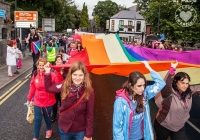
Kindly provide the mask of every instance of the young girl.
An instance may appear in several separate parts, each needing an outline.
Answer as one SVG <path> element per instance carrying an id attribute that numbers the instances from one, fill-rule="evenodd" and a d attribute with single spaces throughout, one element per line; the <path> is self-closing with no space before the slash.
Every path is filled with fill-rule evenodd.
<path id="1" fill-rule="evenodd" d="M 126 83 L 124 83 L 123 88 L 117 91 L 116 92 L 116 99 L 114 104 L 113 123 L 113 140 L 153 140 L 154 138 L 153 131 L 151 123 L 150 114 L 150 110 L 149 106 L 148 101 L 149 100 L 155 96 L 165 85 L 165 83 L 160 75 L 152 69 L 146 61 L 144 63 L 146 68 L 150 71 L 151 76 L 155 83 L 153 85 L 147 86 L 146 84 L 146 80 L 143 74 L 139 72 L 134 72 L 130 73 L 129 77 Z"/>
<path id="2" fill-rule="evenodd" d="M 19 54 L 18 60 L 17 63 L 17 69 L 20 69 L 22 65 L 22 57 L 23 59 L 22 54 Z"/>

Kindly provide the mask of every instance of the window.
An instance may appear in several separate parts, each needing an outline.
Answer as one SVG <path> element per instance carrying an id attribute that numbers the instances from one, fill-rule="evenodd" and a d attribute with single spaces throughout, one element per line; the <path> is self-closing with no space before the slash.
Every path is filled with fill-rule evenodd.
<path id="1" fill-rule="evenodd" d="M 150 34 L 153 34 L 153 28 L 150 28 Z"/>
<path id="2" fill-rule="evenodd" d="M 112 20 L 111 23 L 111 31 L 114 31 L 115 25 L 115 20 Z"/>
<path id="3" fill-rule="evenodd" d="M 119 25 L 124 25 L 124 20 L 119 20 Z"/>
<path id="4" fill-rule="evenodd" d="M 7 39 L 7 28 L 2 28 L 2 39 Z"/>
<path id="5" fill-rule="evenodd" d="M 133 25 L 133 21 L 128 21 L 128 26 L 132 26 Z"/>
<path id="6" fill-rule="evenodd" d="M 136 32 L 141 32 L 141 21 L 137 21 L 136 28 Z"/>

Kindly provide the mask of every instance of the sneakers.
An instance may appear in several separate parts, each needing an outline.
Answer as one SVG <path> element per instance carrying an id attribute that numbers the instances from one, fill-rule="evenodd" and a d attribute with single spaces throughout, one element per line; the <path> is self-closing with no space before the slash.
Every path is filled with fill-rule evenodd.
<path id="1" fill-rule="evenodd" d="M 10 74 L 12 75 L 7 75 L 10 77 L 14 77 L 14 74 Z"/>
<path id="2" fill-rule="evenodd" d="M 52 134 L 52 130 L 47 130 L 46 133 L 46 138 L 50 138 Z"/>
<path id="3" fill-rule="evenodd" d="M 39 140 L 37 138 L 33 138 L 33 140 Z"/>

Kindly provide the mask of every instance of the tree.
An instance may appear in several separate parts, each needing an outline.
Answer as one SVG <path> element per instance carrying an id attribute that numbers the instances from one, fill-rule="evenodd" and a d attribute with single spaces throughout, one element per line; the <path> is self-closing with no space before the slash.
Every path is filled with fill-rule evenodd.
<path id="1" fill-rule="evenodd" d="M 167 38 L 174 40 L 182 39 L 183 40 L 187 40 L 195 42 L 199 42 L 200 40 L 200 35 L 199 37 L 200 31 L 196 29 L 200 29 L 200 25 L 199 18 L 192 26 L 188 27 L 183 27 L 179 25 L 175 19 L 175 14 L 178 8 L 182 6 L 185 3 L 179 3 L 171 1 L 163 1 L 161 5 L 160 16 L 160 25 L 159 27 L 161 32 L 164 32 Z M 158 0 L 136 0 L 133 2 L 137 2 L 140 13 L 141 14 L 143 15 L 147 22 L 153 26 L 153 30 L 155 34 L 157 34 L 158 24 L 158 20 L 159 4 Z M 197 13 L 197 15 L 200 14 L 199 8 L 198 5 L 200 5 L 200 2 L 196 2 L 198 3 L 192 5 L 192 7 L 196 9 Z"/>
<path id="2" fill-rule="evenodd" d="M 93 10 L 93 14 L 92 14 L 94 17 L 98 15 L 100 20 L 100 27 L 105 29 L 106 27 L 106 20 L 111 19 L 109 18 L 118 13 L 119 9 L 118 5 L 114 2 L 110 1 L 112 0 L 107 0 L 105 1 L 99 1 Z"/>
<path id="3" fill-rule="evenodd" d="M 98 15 L 97 15 L 94 17 L 97 27 L 100 28 L 100 19 Z"/>
<path id="4" fill-rule="evenodd" d="M 17 10 L 30 11 L 38 11 L 38 26 L 41 27 L 42 25 L 42 18 L 55 18 L 56 26 L 56 31 L 61 31 L 64 29 L 71 28 L 75 28 L 75 26 L 79 26 L 79 22 L 80 18 L 79 19 L 80 11 L 76 8 L 78 7 L 74 4 L 74 0 L 50 0 L 52 1 L 46 0 L 17 0 Z M 11 4 L 11 18 L 14 19 L 15 1 L 16 0 L 4 0 L 7 2 Z"/>
<path id="5" fill-rule="evenodd" d="M 85 2 L 84 1 L 83 7 L 81 12 L 80 21 L 80 27 L 83 28 L 88 28 L 89 26 L 89 20 L 88 9 L 86 5 L 85 6 Z"/>

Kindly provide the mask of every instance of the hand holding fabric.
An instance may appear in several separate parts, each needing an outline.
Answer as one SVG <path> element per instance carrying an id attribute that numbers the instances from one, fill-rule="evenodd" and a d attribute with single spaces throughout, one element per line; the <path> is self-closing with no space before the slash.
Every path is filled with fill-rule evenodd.
<path id="1" fill-rule="evenodd" d="M 177 63 L 172 63 L 171 61 L 171 67 L 175 69 L 176 69 L 177 65 L 178 65 L 178 61 L 175 62 Z"/>
<path id="2" fill-rule="evenodd" d="M 143 63 L 148 70 L 151 71 L 153 70 L 150 66 L 148 62 L 146 61 L 141 61 L 141 63 Z"/>
<path id="3" fill-rule="evenodd" d="M 50 67 L 49 65 L 51 64 L 48 62 L 44 65 L 45 73 L 50 73 L 51 68 Z"/>

